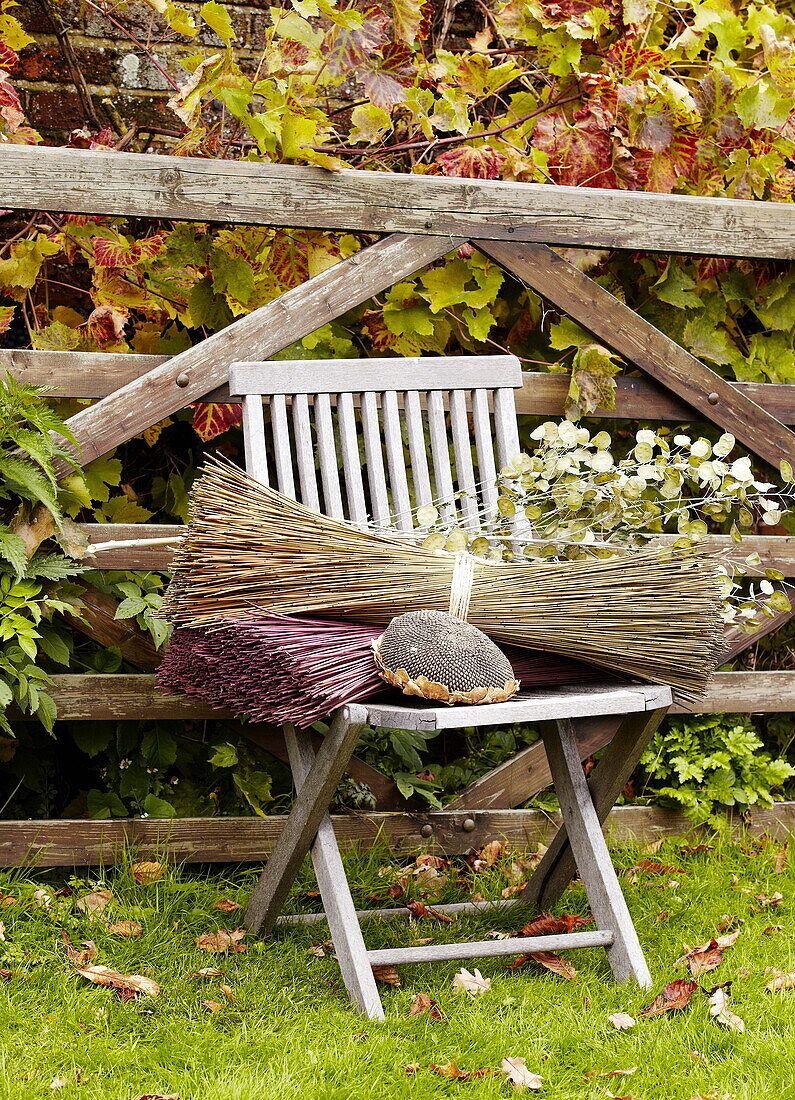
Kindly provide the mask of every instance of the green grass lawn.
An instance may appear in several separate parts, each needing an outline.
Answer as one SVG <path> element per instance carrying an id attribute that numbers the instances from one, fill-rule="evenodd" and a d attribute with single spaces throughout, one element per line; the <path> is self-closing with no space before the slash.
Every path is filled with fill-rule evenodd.
<path id="1" fill-rule="evenodd" d="M 334 958 L 310 952 L 328 936 L 325 925 L 282 931 L 266 943 L 246 935 L 244 953 L 211 954 L 196 947 L 196 936 L 241 925 L 240 912 L 213 908 L 223 898 L 244 904 L 257 871 L 250 868 L 207 872 L 196 868 L 170 869 L 163 880 L 137 885 L 129 865 L 71 878 L 60 872 L 4 873 L 0 886 L 5 937 L 2 966 L 13 973 L 1 985 L 0 1098 L 60 1097 L 130 1100 L 150 1094 L 175 1094 L 182 1100 L 252 1100 L 265 1097 L 331 1100 L 514 1095 L 504 1076 L 450 1081 L 429 1068 L 455 1062 L 463 1071 L 498 1067 L 504 1057 L 519 1057 L 545 1081 L 539 1095 L 550 1100 L 615 1096 L 655 1100 L 795 1098 L 795 991 L 768 993 L 769 968 L 795 970 L 794 870 L 774 842 L 739 845 L 718 838 L 710 851 L 692 851 L 671 840 L 653 854 L 621 848 L 614 857 L 625 871 L 643 859 L 663 865 L 621 875 L 655 983 L 653 993 L 614 985 L 602 951 L 571 952 L 578 976 L 572 982 L 532 965 L 511 971 L 504 960 L 482 960 L 480 969 L 492 987 L 476 999 L 452 989 L 458 963 L 403 967 L 401 989 L 382 986 L 387 1021 L 366 1022 L 349 1007 Z M 702 989 L 732 980 L 732 1008 L 747 1025 L 740 1035 L 711 1020 L 707 996 L 697 991 L 683 1012 L 645 1019 L 638 1015 L 665 983 L 687 973 L 674 965 L 684 947 L 706 943 L 726 917 L 742 919 L 739 937 L 716 970 L 698 977 Z M 430 918 L 368 925 L 368 945 L 383 946 L 432 937 L 438 941 L 484 937 L 488 931 L 516 931 L 530 915 L 516 913 L 441 924 Z M 464 900 L 474 892 L 497 898 L 517 869 L 511 852 L 490 869 L 477 873 L 458 860 L 441 872 L 441 890 L 412 874 L 413 894 L 441 901 Z M 64 936 L 78 949 L 86 939 L 96 942 L 94 964 L 155 979 L 160 996 L 126 999 L 77 975 L 65 952 Z M 373 907 L 372 894 L 385 898 L 392 877 L 378 868 L 402 864 L 382 853 L 348 860 L 358 904 Z M 109 889 L 113 899 L 93 921 L 77 904 L 87 893 Z M 437 1001 L 445 1019 L 409 1015 L 409 1007 L 419 991 Z M 588 913 L 583 892 L 575 883 L 556 909 L 557 913 Z M 292 895 L 293 909 L 317 906 L 309 871 Z M 144 929 L 139 938 L 123 938 L 109 929 L 119 921 L 136 921 Z M 620 1010 L 637 1018 L 633 1030 L 618 1032 L 607 1018 Z M 43 908 L 33 896 L 42 889 L 67 891 Z M 783 903 L 761 906 L 758 898 L 781 893 Z M 221 977 L 194 976 L 207 966 L 222 969 Z M 636 1067 L 629 1076 L 588 1076 Z"/>

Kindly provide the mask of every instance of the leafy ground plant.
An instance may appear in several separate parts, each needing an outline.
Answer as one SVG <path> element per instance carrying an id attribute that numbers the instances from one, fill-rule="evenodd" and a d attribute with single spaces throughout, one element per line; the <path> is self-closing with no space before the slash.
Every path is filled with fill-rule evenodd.
<path id="1" fill-rule="evenodd" d="M 611 1096 L 664 1100 L 747 1100 L 787 1095 L 795 1030 L 791 940 L 795 870 L 781 842 L 700 836 L 614 852 L 634 919 L 650 963 L 655 988 L 649 992 L 613 984 L 602 951 L 572 952 L 567 969 L 530 959 L 518 968 L 490 959 L 465 973 L 458 963 L 403 967 L 380 985 L 388 1021 L 366 1022 L 349 1008 L 324 924 L 279 932 L 266 943 L 243 933 L 241 917 L 257 868 L 207 873 L 170 869 L 152 857 L 89 875 L 15 871 L 1 877 L 0 1018 L 5 1038 L 0 1093 L 26 1100 L 57 1096 L 102 1100 L 302 1098 L 395 1100 L 463 1096 L 505 1098 L 515 1089 L 552 1100 L 591 1100 Z M 530 913 L 440 921 L 432 915 L 433 901 L 501 896 L 538 858 L 493 842 L 476 856 L 447 863 L 427 856 L 395 858 L 382 851 L 347 860 L 358 905 L 393 905 L 408 899 L 394 888 L 405 881 L 418 919 L 369 926 L 368 943 L 378 946 L 515 934 L 533 917 Z M 554 912 L 555 922 L 575 926 L 589 916 L 581 887 L 572 886 Z M 317 908 L 314 880 L 307 874 L 291 895 L 293 908 Z"/>

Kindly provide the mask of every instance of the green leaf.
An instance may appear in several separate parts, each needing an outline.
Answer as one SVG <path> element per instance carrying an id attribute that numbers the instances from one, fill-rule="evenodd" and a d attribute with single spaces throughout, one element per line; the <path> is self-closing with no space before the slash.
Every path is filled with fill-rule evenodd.
<path id="1" fill-rule="evenodd" d="M 24 576 L 27 566 L 26 546 L 23 538 L 6 530 L 0 529 L 0 559 L 7 561 L 13 568 L 17 577 Z"/>
<path id="2" fill-rule="evenodd" d="M 70 636 L 64 637 L 56 627 L 51 624 L 43 623 L 39 628 L 40 638 L 39 645 L 43 652 L 52 660 L 67 667 L 70 663 L 72 649 Z M 76 722 L 75 729 L 80 724 Z"/>
<path id="3" fill-rule="evenodd" d="M 200 15 L 204 22 L 222 38 L 227 45 L 231 42 L 235 35 L 230 15 L 226 8 L 215 0 L 211 0 L 203 4 L 200 10 Z"/>
<path id="4" fill-rule="evenodd" d="M 93 757 L 106 750 L 110 744 L 113 734 L 113 723 L 101 721 L 82 721 L 73 723 L 70 728 L 71 736 L 78 748 L 89 756 Z"/>
<path id="5" fill-rule="evenodd" d="M 100 791 L 96 789 L 88 790 L 87 799 L 87 807 L 90 817 L 97 819 L 107 819 L 113 816 L 122 817 L 127 816 L 128 812 L 126 807 L 117 794 L 111 791 Z"/>
<path id="6" fill-rule="evenodd" d="M 235 747 L 229 743 L 221 743 L 215 746 L 214 751 L 208 762 L 212 765 L 219 767 L 234 767 L 238 762 L 238 753 Z"/>
<path id="7" fill-rule="evenodd" d="M 147 609 L 146 601 L 140 597 L 129 597 L 122 600 L 115 611 L 114 618 L 118 620 L 131 618 L 141 613 Z"/>
<path id="8" fill-rule="evenodd" d="M 177 741 L 172 734 L 161 726 L 156 725 L 150 730 L 146 732 L 141 742 L 141 753 L 145 761 L 151 766 L 156 767 L 162 771 L 174 763 L 177 755 Z"/>
<path id="9" fill-rule="evenodd" d="M 176 814 L 176 810 L 172 804 L 150 793 L 144 798 L 143 805 L 143 809 L 148 816 L 155 818 L 173 818 Z"/>

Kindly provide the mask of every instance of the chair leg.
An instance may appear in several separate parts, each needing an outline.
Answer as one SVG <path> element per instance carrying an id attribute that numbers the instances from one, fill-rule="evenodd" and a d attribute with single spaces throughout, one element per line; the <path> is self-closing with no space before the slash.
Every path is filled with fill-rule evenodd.
<path id="1" fill-rule="evenodd" d="M 613 944 L 606 949 L 609 963 L 618 982 L 634 979 L 641 987 L 651 987 L 651 977 L 605 841 L 595 806 L 583 772 L 572 721 L 565 719 L 557 721 L 557 729 L 546 730 L 544 734 L 545 746 L 569 841 L 598 929 L 613 931 Z"/>
<path id="2" fill-rule="evenodd" d="M 246 927 L 251 931 L 267 934 L 272 930 L 302 863 L 313 841 L 338 784 L 352 754 L 366 719 L 366 710 L 356 706 L 345 706 L 338 711 L 297 795 L 294 806 L 280 835 L 275 843 L 267 864 L 253 892 L 245 917 Z"/>
<path id="3" fill-rule="evenodd" d="M 330 817 L 327 813 L 321 821 L 310 852 L 329 928 L 345 986 L 351 999 L 368 1019 L 384 1020 L 384 1012 L 340 854 L 339 848 Z M 285 727 L 285 740 L 296 785 L 299 791 L 315 760 L 311 735 L 290 725 Z"/>
<path id="4" fill-rule="evenodd" d="M 663 708 L 648 712 L 633 713 L 626 716 L 610 744 L 588 780 L 588 786 L 600 825 L 604 822 L 639 761 L 644 750 L 656 731 L 668 708 Z M 564 822 L 519 899 L 539 912 L 551 908 L 560 898 L 577 871 Z"/>

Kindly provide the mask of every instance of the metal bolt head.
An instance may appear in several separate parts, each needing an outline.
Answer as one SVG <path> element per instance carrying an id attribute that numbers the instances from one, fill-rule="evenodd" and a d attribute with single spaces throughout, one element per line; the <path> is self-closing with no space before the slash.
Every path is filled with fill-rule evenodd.
<path id="1" fill-rule="evenodd" d="M 719 394 L 716 392 L 711 392 L 708 396 L 708 402 L 712 405 L 717 405 L 719 401 Z"/>
<path id="2" fill-rule="evenodd" d="M 470 832 L 474 830 L 475 826 L 475 820 L 470 817 L 466 817 L 462 823 L 462 830 L 466 832 Z"/>
<path id="3" fill-rule="evenodd" d="M 433 834 L 433 829 L 431 825 L 426 823 L 421 828 L 420 833 L 423 838 L 430 838 Z"/>
<path id="4" fill-rule="evenodd" d="M 190 380 L 188 372 L 183 371 L 177 375 L 175 380 L 177 387 L 184 388 L 188 386 Z"/>

